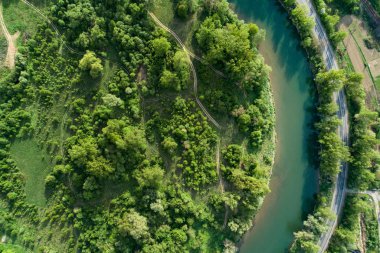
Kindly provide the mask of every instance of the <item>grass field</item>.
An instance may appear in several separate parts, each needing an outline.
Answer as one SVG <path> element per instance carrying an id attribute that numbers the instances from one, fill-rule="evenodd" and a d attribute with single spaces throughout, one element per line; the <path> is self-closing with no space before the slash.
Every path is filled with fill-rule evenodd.
<path id="1" fill-rule="evenodd" d="M 150 11 L 152 11 L 160 20 L 162 22 L 166 25 L 169 25 L 172 21 L 174 17 L 175 14 L 174 13 L 173 1 L 169 0 L 150 0 L 150 7 L 151 5 Z"/>
<path id="2" fill-rule="evenodd" d="M 33 34 L 35 31 L 37 23 L 38 24 L 37 20 L 41 20 L 40 16 L 33 10 L 28 6 L 22 2 L 18 0 L 3 0 L 3 14 L 5 22 L 10 33 L 13 34 L 18 31 L 24 34 Z M 36 1 L 42 3 L 39 4 L 39 8 L 43 7 L 43 1 Z"/>
<path id="3" fill-rule="evenodd" d="M 47 175 L 49 171 L 49 162 L 47 154 L 39 149 L 36 142 L 32 139 L 28 139 L 24 140 L 19 140 L 15 141 L 11 147 L 11 154 L 13 159 L 15 160 L 18 167 L 24 175 L 26 184 L 25 185 L 25 190 L 28 203 L 34 204 L 38 206 L 44 206 L 46 202 L 45 193 L 45 185 L 44 180 Z"/>

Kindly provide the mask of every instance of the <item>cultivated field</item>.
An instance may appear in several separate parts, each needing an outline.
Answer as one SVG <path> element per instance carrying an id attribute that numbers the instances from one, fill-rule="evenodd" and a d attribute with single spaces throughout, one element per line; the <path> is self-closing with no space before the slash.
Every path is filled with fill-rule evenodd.
<path id="1" fill-rule="evenodd" d="M 377 88 L 376 81 L 380 76 L 380 53 L 376 47 L 369 48 L 368 44 L 371 40 L 371 36 L 365 23 L 354 16 L 346 16 L 342 18 L 340 29 L 347 33 L 344 43 L 355 71 L 363 74 L 364 78 L 363 83 L 366 94 L 366 101 L 368 106 L 373 109 L 377 107 L 379 94 L 380 84 Z"/>

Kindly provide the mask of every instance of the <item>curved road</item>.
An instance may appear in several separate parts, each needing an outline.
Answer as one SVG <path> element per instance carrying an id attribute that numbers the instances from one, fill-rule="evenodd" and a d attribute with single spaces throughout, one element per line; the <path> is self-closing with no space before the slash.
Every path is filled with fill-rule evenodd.
<path id="1" fill-rule="evenodd" d="M 348 170 L 346 162 L 341 162 L 341 170 L 336 179 L 331 206 L 331 211 L 337 216 L 332 220 L 327 221 L 328 229 L 321 237 L 318 243 L 320 247 L 319 253 L 326 251 L 331 237 L 336 227 L 344 205 L 346 190 L 347 172 Z M 328 70 L 339 69 L 334 53 L 334 51 L 328 39 L 327 34 L 317 14 L 313 5 L 310 0 L 297 0 L 298 3 L 307 7 L 310 17 L 312 17 L 316 24 L 313 31 L 314 34 L 319 41 L 324 60 Z M 349 145 L 349 131 L 347 107 L 344 91 L 342 90 L 334 93 L 333 97 L 339 107 L 338 116 L 342 123 L 338 128 L 338 132 L 341 139 L 345 145 Z"/>
<path id="2" fill-rule="evenodd" d="M 192 61 L 190 57 L 192 57 L 202 62 L 204 62 L 201 58 L 197 56 L 188 50 L 176 33 L 162 23 L 153 13 L 149 12 L 149 14 L 157 25 L 158 25 L 166 31 L 170 33 L 177 41 L 183 49 L 187 56 L 190 67 L 193 75 L 194 83 L 194 93 L 196 101 L 198 105 L 209 120 L 219 129 L 221 129 L 221 127 L 218 123 L 208 112 L 199 99 L 198 96 L 197 90 L 198 86 L 198 80 L 196 71 Z"/>

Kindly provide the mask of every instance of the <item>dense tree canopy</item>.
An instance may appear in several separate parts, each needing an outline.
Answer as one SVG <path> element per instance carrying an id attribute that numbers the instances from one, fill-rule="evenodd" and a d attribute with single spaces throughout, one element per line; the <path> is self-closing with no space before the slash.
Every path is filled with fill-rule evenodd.
<path id="1" fill-rule="evenodd" d="M 240 138 L 225 138 L 224 130 L 213 126 L 200 107 L 201 96 L 194 99 L 193 75 L 189 64 L 190 58 L 169 34 L 155 25 L 148 15 L 151 2 L 134 0 L 124 1 L 66 0 L 52 3 L 46 14 L 62 35 L 57 35 L 49 23 L 39 25 L 37 33 L 28 40 L 20 54 L 15 71 L 5 80 L 0 82 L 0 216 L 1 232 L 11 236 L 14 241 L 33 251 L 50 252 L 219 252 L 237 249 L 235 244 L 252 225 L 252 218 L 259 208 L 266 193 L 273 160 L 274 112 L 270 93 L 269 70 L 256 48 L 264 33 L 258 26 L 241 22 L 224 0 L 198 2 L 191 0 L 174 1 L 173 8 L 178 23 L 183 25 L 193 16 L 199 17 L 199 22 L 191 23 L 194 34 L 194 50 L 205 60 L 194 67 L 199 74 L 199 82 L 208 89 L 202 90 L 202 102 L 215 101 L 212 114 L 217 119 L 227 123 Z M 15 143 L 30 140 L 36 144 L 34 148 L 47 156 L 32 158 L 45 163 L 44 174 L 46 206 L 37 207 L 29 201 L 25 186 L 24 168 L 15 161 L 11 148 Z M 226 102 L 212 96 L 226 97 Z M 246 97 L 240 100 L 236 98 L 242 94 Z"/>

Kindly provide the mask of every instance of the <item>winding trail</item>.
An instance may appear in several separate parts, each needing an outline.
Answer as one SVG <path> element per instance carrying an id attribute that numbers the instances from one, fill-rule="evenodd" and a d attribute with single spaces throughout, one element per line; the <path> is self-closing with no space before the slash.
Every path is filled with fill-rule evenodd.
<path id="1" fill-rule="evenodd" d="M 15 61 L 17 49 L 15 43 L 16 38 L 18 37 L 18 33 L 17 33 L 13 36 L 10 34 L 5 23 L 3 16 L 3 12 L 2 1 L 0 0 L 0 24 L 2 31 L 5 36 L 8 45 L 7 52 L 4 65 L 11 69 L 13 69 L 15 66 Z"/>
<path id="2" fill-rule="evenodd" d="M 161 22 L 152 12 L 148 12 L 148 13 L 155 22 L 158 25 L 166 31 L 170 33 L 177 41 L 183 49 L 190 57 L 195 59 L 203 64 L 208 65 L 215 73 L 224 78 L 226 78 L 226 76 L 220 71 L 216 69 L 208 62 L 202 58 L 198 56 L 186 48 L 182 41 L 176 33 L 168 27 Z"/>
<path id="3" fill-rule="evenodd" d="M 189 64 L 192 72 L 194 81 L 193 85 L 194 93 L 195 98 L 198 105 L 209 120 L 210 121 L 219 129 L 221 129 L 221 127 L 217 121 L 211 116 L 207 110 L 203 105 L 199 99 L 198 94 L 198 80 L 196 71 L 193 63 L 191 59 L 191 57 L 192 57 L 202 62 L 204 62 L 201 58 L 197 56 L 188 50 L 176 33 L 162 23 L 153 13 L 149 12 L 149 14 L 156 24 L 160 26 L 163 29 L 168 32 L 175 38 L 186 54 L 188 59 Z"/>
<path id="4" fill-rule="evenodd" d="M 346 186 L 347 182 L 348 166 L 347 162 L 342 161 L 340 166 L 341 170 L 336 179 L 331 206 L 330 205 L 331 211 L 335 214 L 335 218 L 327 221 L 326 224 L 328 227 L 327 231 L 323 234 L 318 242 L 320 248 L 319 253 L 325 252 L 328 246 L 331 237 L 337 225 L 342 212 L 346 194 Z M 309 12 L 309 14 L 316 24 L 313 30 L 314 35 L 318 40 L 320 45 L 320 49 L 327 67 L 327 70 L 335 70 L 339 69 L 333 49 L 327 36 L 327 34 L 314 7 L 312 2 L 309 0 L 297 0 L 298 4 L 306 7 Z M 339 109 L 337 114 L 342 123 L 338 128 L 338 133 L 343 143 L 347 146 L 349 145 L 349 129 L 347 107 L 345 95 L 343 89 L 333 93 L 334 99 L 338 105 Z"/>
<path id="5" fill-rule="evenodd" d="M 157 24 L 166 31 L 170 33 L 177 41 L 181 46 L 185 52 L 187 56 L 191 70 L 193 75 L 194 83 L 194 92 L 196 101 L 198 105 L 209 120 L 219 129 L 221 129 L 221 127 L 218 123 L 208 112 L 199 99 L 198 94 L 197 96 L 198 80 L 196 71 L 190 56 L 200 61 L 205 64 L 209 65 L 216 73 L 223 77 L 224 77 L 224 74 L 217 70 L 207 63 L 205 61 L 188 50 L 176 33 L 164 25 L 153 13 L 149 12 L 149 14 L 155 22 Z M 58 29 L 49 18 L 45 15 L 36 7 L 32 4 L 26 0 L 20 0 L 24 3 L 37 12 L 40 16 L 44 18 L 54 30 L 57 36 L 61 41 L 65 48 L 66 48 L 70 51 L 75 54 L 83 55 L 83 53 L 76 50 L 68 46 L 63 39 L 61 34 Z M 116 64 L 128 73 L 128 72 L 121 64 L 117 63 Z M 106 60 L 106 58 L 99 56 L 101 59 Z M 2 19 L 1 15 L 0 19 Z"/>
<path id="6" fill-rule="evenodd" d="M 186 48 L 182 41 L 176 33 L 162 23 L 153 13 L 149 12 L 149 14 L 156 24 L 160 26 L 163 29 L 168 32 L 175 38 L 186 54 L 188 59 L 189 64 L 193 75 L 194 83 L 193 87 L 194 93 L 195 98 L 198 105 L 209 120 L 214 124 L 216 128 L 221 129 L 221 127 L 218 123 L 208 112 L 201 102 L 198 97 L 198 80 L 196 71 L 192 61 L 191 57 L 199 61 L 204 64 L 208 65 L 214 72 L 223 77 L 224 77 L 224 74 L 214 68 L 204 60 L 193 53 Z M 219 187 L 222 194 L 224 193 L 224 183 L 223 178 L 220 171 L 220 146 L 221 142 L 219 138 L 216 148 L 216 169 L 218 177 L 219 183 Z M 226 203 L 224 203 L 225 208 L 225 212 L 223 225 L 223 229 L 226 227 L 228 219 L 228 207 Z"/>

